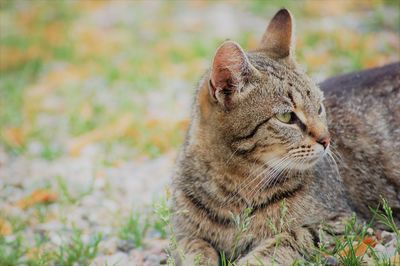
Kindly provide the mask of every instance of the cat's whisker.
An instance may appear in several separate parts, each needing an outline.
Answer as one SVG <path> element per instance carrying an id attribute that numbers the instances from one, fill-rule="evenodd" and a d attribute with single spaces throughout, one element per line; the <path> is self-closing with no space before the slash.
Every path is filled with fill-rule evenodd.
<path id="1" fill-rule="evenodd" d="M 263 165 L 256 168 L 256 169 L 243 180 L 241 182 L 238 186 L 238 187 L 234 195 L 232 195 L 220 205 L 223 207 L 232 202 L 233 199 L 243 190 L 249 186 L 260 176 L 259 174 L 263 172 L 266 165 Z M 279 160 L 279 158 L 273 158 L 267 163 L 272 162 Z M 259 173 L 255 176 L 252 175 L 256 172 L 258 172 Z M 246 182 L 250 179 L 252 179 L 248 182 Z M 256 158 L 255 160 L 259 159 L 260 158 Z M 261 168 L 261 172 L 260 170 Z"/>
<path id="2" fill-rule="evenodd" d="M 280 172 L 279 170 L 273 179 L 272 184 L 268 184 L 267 188 L 268 187 L 272 187 L 274 186 L 276 182 L 280 177 L 281 176 L 291 168 L 287 167 L 292 163 L 292 158 L 289 159 L 291 160 L 288 160 L 286 164 L 282 167 L 281 166 Z"/>
<path id="3" fill-rule="evenodd" d="M 265 181 L 265 179 L 263 179 L 259 182 L 255 188 L 254 187 L 250 193 L 252 196 L 258 191 L 263 188 L 266 188 L 269 187 L 264 185 L 267 184 L 271 183 L 274 179 L 279 178 L 279 177 L 281 174 L 286 168 L 286 166 L 291 162 L 287 159 L 290 159 L 290 156 L 288 155 L 278 163 L 272 166 L 268 169 L 268 177 Z M 278 167 L 279 165 L 279 169 Z M 272 168 L 272 172 L 271 170 Z"/>
<path id="4" fill-rule="evenodd" d="M 274 170 L 275 167 L 283 163 L 289 156 L 284 156 L 284 157 L 274 161 L 274 163 L 270 164 L 269 165 L 268 169 L 267 169 L 258 175 L 255 179 L 257 179 L 260 175 L 265 176 L 268 171 L 268 179 L 267 179 L 268 181 L 271 177 L 270 172 L 272 168 Z M 254 191 L 256 191 L 260 184 L 266 181 L 264 178 L 261 178 L 261 179 L 257 185 L 250 191 L 249 195 L 252 197 Z"/>
<path id="5" fill-rule="evenodd" d="M 231 202 L 239 193 L 243 185 L 251 183 L 255 180 L 254 179 L 249 181 L 252 177 L 252 174 L 249 174 L 249 175 L 240 182 L 237 186 L 237 188 L 235 194 L 232 195 L 227 198 L 221 205 L 221 207 L 223 207 Z M 265 166 L 263 165 L 255 167 L 256 166 L 256 162 L 261 156 L 261 155 L 257 158 L 255 158 L 251 169 L 250 170 L 251 173 L 254 172 L 258 172 L 261 170 L 262 171 Z M 248 181 L 250 182 L 247 182 Z"/>
<path id="6" fill-rule="evenodd" d="M 261 190 L 264 189 L 272 187 L 272 186 L 269 185 L 275 180 L 278 180 L 284 173 L 290 169 L 286 167 L 290 164 L 290 161 L 288 160 L 283 161 L 285 162 L 281 162 L 281 166 L 282 165 L 277 171 L 275 167 L 274 171 L 275 170 L 272 175 L 270 174 L 268 179 L 266 180 L 261 180 L 263 181 L 261 185 L 260 184 L 252 190 L 251 197 L 254 197 L 255 194 Z"/>
<path id="7" fill-rule="evenodd" d="M 268 167 L 267 169 L 262 169 L 262 170 L 258 172 L 258 174 L 252 177 L 252 181 L 248 183 L 243 187 L 238 190 L 238 194 L 241 190 L 243 190 L 247 188 L 252 184 L 254 180 L 256 180 L 261 176 L 265 175 L 266 172 L 270 170 L 271 165 L 277 165 L 282 162 L 285 158 L 285 157 L 281 158 L 275 158 L 271 160 L 267 163 Z M 260 182 L 264 181 L 263 180 L 263 178 L 261 178 Z M 266 166 L 265 164 L 264 167 Z M 250 175 L 249 177 L 251 177 Z"/>
<path id="8" fill-rule="evenodd" d="M 343 160 L 342 156 L 338 149 L 337 150 L 337 146 L 335 142 L 335 141 L 332 140 L 330 146 L 329 144 L 329 148 L 328 148 L 336 158 L 339 162 L 342 162 Z"/>
<path id="9" fill-rule="evenodd" d="M 227 165 L 228 165 L 230 161 L 234 156 L 239 149 L 239 148 L 238 146 L 235 150 L 235 151 L 232 152 L 228 159 L 225 163 Z"/>
<path id="10" fill-rule="evenodd" d="M 276 168 L 271 172 L 270 177 L 265 183 L 264 186 L 265 188 L 269 188 L 271 183 L 276 179 L 278 179 L 280 175 L 282 175 L 284 170 L 285 170 L 290 163 L 289 159 L 288 161 L 287 159 L 284 164 L 279 165 L 279 168 Z"/>
<path id="11" fill-rule="evenodd" d="M 336 172 L 337 175 L 341 180 L 342 178 L 340 174 L 338 166 L 333 156 L 332 155 L 330 150 L 328 150 L 328 158 L 330 158 L 333 163 L 334 168 L 333 166 L 333 168 Z M 331 165 L 330 162 L 329 165 Z"/>

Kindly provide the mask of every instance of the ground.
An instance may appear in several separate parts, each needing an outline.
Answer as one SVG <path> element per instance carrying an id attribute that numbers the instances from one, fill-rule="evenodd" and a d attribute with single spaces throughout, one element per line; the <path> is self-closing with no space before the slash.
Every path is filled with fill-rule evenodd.
<path id="1" fill-rule="evenodd" d="M 297 59 L 315 81 L 320 81 L 333 75 L 380 65 L 399 60 L 400 49 L 398 1 L 288 1 L 270 2 L 260 1 L 186 1 L 54 1 L 0 0 L 0 265 L 28 264 L 33 265 L 155 265 L 168 262 L 164 250 L 168 245 L 169 234 L 167 199 L 174 160 L 187 128 L 193 92 L 200 77 L 209 65 L 216 48 L 225 39 L 235 40 L 246 49 L 255 48 L 270 18 L 283 5 L 291 10 L 296 20 Z M 384 254 L 394 255 L 395 235 L 388 235 L 384 242 L 380 235 L 374 241 Z"/>

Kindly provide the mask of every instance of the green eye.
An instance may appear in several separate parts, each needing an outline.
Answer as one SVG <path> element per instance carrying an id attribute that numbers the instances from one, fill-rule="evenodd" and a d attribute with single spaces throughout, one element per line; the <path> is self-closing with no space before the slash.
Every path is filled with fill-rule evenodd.
<path id="1" fill-rule="evenodd" d="M 288 123 L 292 120 L 293 112 L 285 112 L 287 113 L 282 113 L 276 114 L 276 118 L 282 122 L 284 123 Z"/>

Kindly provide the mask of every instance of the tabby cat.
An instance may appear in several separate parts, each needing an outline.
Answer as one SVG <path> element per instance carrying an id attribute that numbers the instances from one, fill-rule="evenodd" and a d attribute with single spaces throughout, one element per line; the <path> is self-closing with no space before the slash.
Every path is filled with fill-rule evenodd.
<path id="1" fill-rule="evenodd" d="M 307 253 L 320 241 L 318 231 L 322 223 L 331 226 L 331 234 L 341 233 L 342 221 L 355 212 L 362 218 L 370 218 L 369 206 L 377 206 L 380 194 L 387 198 L 395 213 L 399 216 L 400 160 L 400 64 L 395 64 L 377 70 L 335 78 L 320 84 L 325 91 L 325 99 L 322 91 L 296 64 L 294 59 L 292 18 L 288 10 L 282 9 L 272 19 L 257 50 L 246 52 L 234 41 L 226 41 L 217 50 L 210 70 L 205 74 L 198 87 L 194 103 L 191 123 L 185 143 L 179 155 L 173 180 L 174 226 L 178 244 L 178 264 L 185 265 L 218 265 L 221 253 L 239 265 L 259 265 L 261 260 L 264 264 L 289 265 L 298 258 L 307 259 Z M 331 148 L 336 149 L 342 156 L 337 166 L 333 162 Z M 240 224 L 245 224 L 240 231 Z"/>

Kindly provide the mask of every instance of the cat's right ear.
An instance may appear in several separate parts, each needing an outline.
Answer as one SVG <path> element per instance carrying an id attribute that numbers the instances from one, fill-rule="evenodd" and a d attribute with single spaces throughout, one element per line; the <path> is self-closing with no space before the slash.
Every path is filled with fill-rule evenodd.
<path id="1" fill-rule="evenodd" d="M 245 85 L 251 72 L 252 67 L 244 51 L 236 42 L 230 41 L 226 41 L 218 48 L 216 54 L 215 54 L 211 71 L 209 87 L 211 96 L 214 100 L 219 102 L 228 109 L 232 108 L 234 104 L 234 97 Z"/>
<path id="2" fill-rule="evenodd" d="M 271 20 L 263 37 L 258 49 L 264 52 L 272 58 L 277 59 L 292 58 L 294 51 L 294 30 L 293 19 L 291 13 L 286 9 L 280 9 Z"/>

